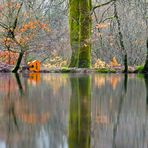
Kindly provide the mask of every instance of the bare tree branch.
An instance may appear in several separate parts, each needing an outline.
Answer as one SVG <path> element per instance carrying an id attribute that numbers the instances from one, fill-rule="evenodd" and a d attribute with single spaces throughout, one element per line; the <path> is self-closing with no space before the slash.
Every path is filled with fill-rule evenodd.
<path id="1" fill-rule="evenodd" d="M 100 4 L 93 7 L 90 14 L 92 15 L 94 13 L 95 9 L 105 6 L 111 3 L 117 1 L 115 0 L 111 0 L 105 3 Z"/>

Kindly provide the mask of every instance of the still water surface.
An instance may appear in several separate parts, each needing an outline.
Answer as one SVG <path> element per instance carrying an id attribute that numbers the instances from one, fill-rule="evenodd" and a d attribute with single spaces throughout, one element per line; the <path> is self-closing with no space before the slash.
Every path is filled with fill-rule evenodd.
<path id="1" fill-rule="evenodd" d="M 139 75 L 100 74 L 87 75 L 75 74 L 67 75 L 69 74 L 38 74 L 22 75 L 0 74 L 0 148 L 147 148 L 148 146 L 148 80 L 147 76 Z"/>

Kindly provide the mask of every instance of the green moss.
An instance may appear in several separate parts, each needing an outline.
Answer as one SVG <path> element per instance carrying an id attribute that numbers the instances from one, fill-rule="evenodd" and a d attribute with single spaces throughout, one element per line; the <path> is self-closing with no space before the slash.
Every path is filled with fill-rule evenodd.
<path id="1" fill-rule="evenodd" d="M 69 0 L 69 25 L 70 37 L 70 41 L 72 52 L 71 60 L 70 63 L 69 67 L 76 67 L 78 66 L 79 54 L 79 1 L 77 0 Z"/>
<path id="2" fill-rule="evenodd" d="M 92 20 L 90 14 L 91 9 L 92 5 L 92 1 L 90 0 L 69 0 L 69 23 L 70 37 L 70 41 L 72 52 L 72 54 L 69 67 L 89 68 L 91 67 L 91 44 L 90 42 L 91 36 Z"/>
<path id="3" fill-rule="evenodd" d="M 144 66 L 142 65 L 138 66 L 136 66 L 136 72 L 142 72 L 144 70 Z"/>
<path id="4" fill-rule="evenodd" d="M 144 77 L 144 75 L 142 74 L 137 74 L 137 76 L 136 74 L 137 78 L 143 79 Z"/>
<path id="5" fill-rule="evenodd" d="M 96 72 L 101 73 L 116 73 L 116 71 L 112 69 L 104 68 L 98 68 L 100 69 L 95 69 Z"/>
<path id="6" fill-rule="evenodd" d="M 92 22 L 90 14 L 91 6 L 91 1 L 89 0 L 81 0 L 79 1 L 80 15 L 80 47 L 79 60 L 78 67 L 81 68 L 90 68 L 91 66 L 91 45 L 90 41 L 91 35 L 91 30 Z"/>
<path id="7" fill-rule="evenodd" d="M 62 67 L 61 72 L 64 73 L 68 73 L 72 71 L 67 67 Z"/>

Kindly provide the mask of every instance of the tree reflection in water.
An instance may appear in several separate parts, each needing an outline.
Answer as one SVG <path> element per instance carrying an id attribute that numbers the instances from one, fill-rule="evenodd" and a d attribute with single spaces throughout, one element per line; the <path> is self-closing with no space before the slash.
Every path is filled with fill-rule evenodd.
<path id="1" fill-rule="evenodd" d="M 81 77 L 72 77 L 70 78 L 72 91 L 70 100 L 70 104 L 69 123 L 69 144 L 69 148 L 90 148 L 90 138 L 91 120 L 91 83 L 90 76 L 85 76 Z"/>
<path id="2" fill-rule="evenodd" d="M 14 75 L 4 74 L 0 76 L 0 146 L 5 144 L 5 147 L 38 148 L 60 148 L 78 148 L 89 148 L 93 147 L 106 148 L 119 148 L 123 147 L 130 148 L 140 148 L 147 147 L 147 127 L 148 129 L 146 104 L 148 104 L 148 80 L 147 75 L 143 76 L 136 75 L 110 74 L 103 75 L 99 74 L 90 75 L 84 74 L 83 75 L 77 74 L 70 75 L 62 74 L 43 74 L 40 78 L 40 82 L 35 83 L 20 75 Z"/>

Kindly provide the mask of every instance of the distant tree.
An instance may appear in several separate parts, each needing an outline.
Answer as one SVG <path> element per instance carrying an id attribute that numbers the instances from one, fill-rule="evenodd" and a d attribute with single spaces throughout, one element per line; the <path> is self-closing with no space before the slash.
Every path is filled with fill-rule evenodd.
<path id="1" fill-rule="evenodd" d="M 113 1 L 115 1 L 114 4 L 114 16 L 117 22 L 117 26 L 118 30 L 119 41 L 121 49 L 123 52 L 124 58 L 123 56 L 124 64 L 124 72 L 127 73 L 128 71 L 128 65 L 127 61 L 128 63 L 127 56 L 127 52 L 125 48 L 123 39 L 123 35 L 121 31 L 121 25 L 120 18 L 119 18 L 117 9 L 116 0 Z"/>

